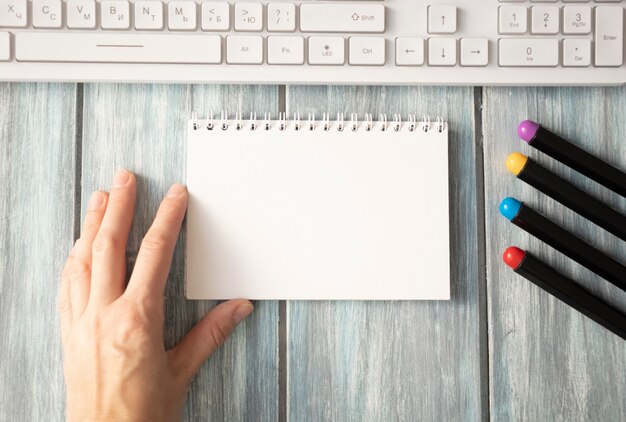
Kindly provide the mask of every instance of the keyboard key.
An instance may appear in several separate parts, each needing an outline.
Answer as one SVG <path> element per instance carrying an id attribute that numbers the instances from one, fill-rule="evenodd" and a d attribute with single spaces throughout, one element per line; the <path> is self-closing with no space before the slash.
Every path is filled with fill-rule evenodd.
<path id="1" fill-rule="evenodd" d="M 95 29 L 96 25 L 96 5 L 94 0 L 67 0 L 66 4 L 67 14 L 67 26 L 71 29 Z"/>
<path id="2" fill-rule="evenodd" d="M 26 27 L 28 24 L 28 15 L 27 0 L 0 0 L 0 27 Z"/>
<path id="3" fill-rule="evenodd" d="M 587 6 L 567 6 L 563 8 L 563 32 L 566 34 L 587 34 L 591 33 L 591 8 Z"/>
<path id="4" fill-rule="evenodd" d="M 452 38 L 430 38 L 428 44 L 428 56 L 429 58 L 428 63 L 432 66 L 454 66 L 457 62 L 456 39 Z"/>
<path id="5" fill-rule="evenodd" d="M 424 64 L 424 40 L 421 38 L 396 38 L 396 65 L 401 66 L 420 66 Z"/>
<path id="6" fill-rule="evenodd" d="M 296 8 L 294 3 L 269 3 L 267 6 L 267 27 L 268 31 L 274 31 L 293 32 L 296 28 Z"/>
<path id="7" fill-rule="evenodd" d="M 270 36 L 267 38 L 268 48 L 268 64 L 296 64 L 300 65 L 304 63 L 304 41 L 303 37 L 297 36 Z"/>
<path id="8" fill-rule="evenodd" d="M 235 3 L 235 31 L 261 31 L 263 28 L 263 5 L 260 3 Z"/>
<path id="9" fill-rule="evenodd" d="M 379 37 L 351 37 L 349 40 L 349 64 L 354 65 L 385 65 L 385 38 Z"/>
<path id="10" fill-rule="evenodd" d="M 596 66 L 602 66 L 617 67 L 623 65 L 624 35 L 624 9 L 620 6 L 598 6 L 595 10 L 595 62 Z"/>
<path id="11" fill-rule="evenodd" d="M 101 25 L 102 29 L 130 29 L 130 13 L 128 0 L 104 0 L 100 3 L 101 7 Z"/>
<path id="12" fill-rule="evenodd" d="M 560 29 L 560 10 L 558 6 L 533 6 L 531 9 L 531 17 L 532 21 L 531 28 L 531 33 L 536 34 L 558 34 Z"/>
<path id="13" fill-rule="evenodd" d="M 559 65 L 559 41 L 556 39 L 499 39 L 499 65 L 505 67 L 553 67 Z"/>
<path id="14" fill-rule="evenodd" d="M 499 34 L 523 34 L 527 32 L 527 10 L 525 6 L 499 6 Z"/>
<path id="15" fill-rule="evenodd" d="M 193 1 L 170 1 L 168 4 L 168 28 L 171 30 L 195 30 L 197 27 L 197 4 Z"/>
<path id="16" fill-rule="evenodd" d="M 461 41 L 461 48 L 460 46 L 461 54 L 461 66 L 487 66 L 489 61 L 489 43 L 487 39 L 479 38 L 463 38 Z"/>
<path id="17" fill-rule="evenodd" d="M 63 19 L 61 0 L 33 0 L 32 5 L 33 26 L 36 28 L 61 28 Z"/>
<path id="18" fill-rule="evenodd" d="M 11 58 L 11 38 L 9 32 L 0 32 L 0 61 L 9 61 Z"/>
<path id="19" fill-rule="evenodd" d="M 202 2 L 202 30 L 207 31 L 226 31 L 230 29 L 230 5 L 226 2 Z"/>
<path id="20" fill-rule="evenodd" d="M 148 0 L 142 0 L 134 2 L 134 24 L 136 29 L 141 30 L 159 30 L 163 29 L 163 5 L 160 1 Z"/>
<path id="21" fill-rule="evenodd" d="M 309 55 L 309 64 L 330 65 L 343 65 L 345 62 L 345 41 L 343 37 L 310 37 L 308 45 Z"/>
<path id="22" fill-rule="evenodd" d="M 259 64 L 263 63 L 263 37 L 258 36 L 231 35 L 227 37 L 227 63 L 232 64 Z"/>
<path id="23" fill-rule="evenodd" d="M 362 4 L 358 3 L 350 4 L 338 4 L 328 3 L 322 4 L 310 3 L 300 5 L 300 29 L 304 32 L 329 32 L 382 33 L 385 29 L 385 6 L 381 4 Z"/>
<path id="24" fill-rule="evenodd" d="M 428 32 L 432 34 L 451 34 L 457 32 L 457 9 L 455 6 L 435 5 L 428 6 Z"/>
<path id="25" fill-rule="evenodd" d="M 216 64 L 221 62 L 221 37 L 216 35 L 142 34 L 105 33 L 75 34 L 66 32 L 52 33 L 23 32 L 15 34 L 15 52 L 16 60 L 27 62 L 82 62 L 89 63 L 93 62 L 134 63 L 179 63 Z"/>
<path id="26" fill-rule="evenodd" d="M 578 38 L 574 39 L 563 39 L 563 66 L 570 67 L 586 67 L 591 65 L 591 41 L 583 38 Z"/>

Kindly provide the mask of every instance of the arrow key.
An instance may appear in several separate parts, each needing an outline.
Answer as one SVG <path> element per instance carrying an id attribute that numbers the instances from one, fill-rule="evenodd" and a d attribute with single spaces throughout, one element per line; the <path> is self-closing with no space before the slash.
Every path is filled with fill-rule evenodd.
<path id="1" fill-rule="evenodd" d="M 489 61 L 489 43 L 487 39 L 477 38 L 462 38 L 460 45 L 461 54 L 460 56 L 461 66 L 487 66 Z"/>
<path id="2" fill-rule="evenodd" d="M 428 7 L 428 32 L 431 34 L 451 34 L 457 32 L 457 9 L 455 6 L 439 5 L 432 5 Z"/>
<path id="3" fill-rule="evenodd" d="M 457 54 L 456 39 L 452 38 L 430 38 L 428 41 L 428 61 L 430 66 L 454 66 L 457 62 Z"/>
<path id="4" fill-rule="evenodd" d="M 421 38 L 405 38 L 396 38 L 396 65 L 401 66 L 420 66 L 424 64 L 424 40 Z"/>

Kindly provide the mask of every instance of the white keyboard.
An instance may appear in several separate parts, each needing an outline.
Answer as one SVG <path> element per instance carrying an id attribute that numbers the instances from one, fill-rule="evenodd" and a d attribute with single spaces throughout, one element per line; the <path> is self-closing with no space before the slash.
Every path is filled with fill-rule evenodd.
<path id="1" fill-rule="evenodd" d="M 328 84 L 528 85 L 597 85 L 626 84 L 624 0 L 500 0 L 426 0 L 276 1 L 134 0 L 0 0 L 0 81 L 93 81 L 217 83 Z"/>

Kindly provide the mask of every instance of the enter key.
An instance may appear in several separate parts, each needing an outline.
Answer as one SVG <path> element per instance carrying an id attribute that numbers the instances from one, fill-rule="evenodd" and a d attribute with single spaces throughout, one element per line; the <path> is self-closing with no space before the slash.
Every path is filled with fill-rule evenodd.
<path id="1" fill-rule="evenodd" d="M 618 67 L 623 64 L 624 38 L 624 9 L 620 6 L 600 6 L 596 7 L 595 38 L 595 62 L 596 66 Z"/>

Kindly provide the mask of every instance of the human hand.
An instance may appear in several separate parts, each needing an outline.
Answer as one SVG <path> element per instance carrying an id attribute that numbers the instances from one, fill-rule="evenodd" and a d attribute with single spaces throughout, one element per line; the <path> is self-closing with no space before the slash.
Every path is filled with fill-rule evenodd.
<path id="1" fill-rule="evenodd" d="M 172 349 L 165 350 L 163 338 L 164 313 L 163 296 L 174 248 L 186 210 L 188 195 L 185 186 L 173 185 L 162 202 L 152 225 L 142 242 L 134 269 L 127 286 L 125 282 L 125 249 L 132 220 L 136 190 L 136 179 L 132 173 L 122 170 L 116 174 L 110 193 L 94 192 L 90 200 L 80 238 L 74 245 L 63 271 L 59 303 L 64 359 L 64 369 L 67 388 L 67 421 L 113 420 L 118 421 L 171 421 L 180 419 L 191 380 L 202 364 L 225 340 L 238 323 L 252 312 L 253 306 L 248 300 L 230 300 L 214 308 Z"/>

